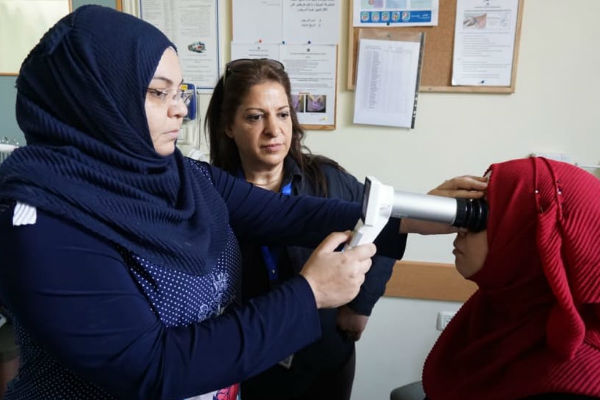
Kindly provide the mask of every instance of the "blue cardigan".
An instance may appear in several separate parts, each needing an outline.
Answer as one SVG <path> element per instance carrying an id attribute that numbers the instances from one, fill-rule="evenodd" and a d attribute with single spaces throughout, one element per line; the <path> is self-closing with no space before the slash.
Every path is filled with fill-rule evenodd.
<path id="1" fill-rule="evenodd" d="M 243 240 L 265 243 L 315 246 L 328 232 L 352 228 L 360 214 L 360 204 L 300 196 L 288 198 L 258 188 L 202 163 L 194 163 L 197 179 L 210 179 L 229 211 L 229 219 L 221 222 L 229 238 L 227 247 L 210 273 L 202 276 L 189 275 L 163 266 L 154 265 L 116 244 L 107 242 L 81 228 L 40 210 L 35 225 L 12 226 L 13 204 L 0 209 L 0 302 L 9 309 L 14 318 L 21 347 L 22 364 L 18 378 L 11 382 L 5 399 L 83 398 L 88 399 L 179 399 L 215 390 L 245 379 L 317 339 L 320 334 L 319 317 L 309 285 L 302 277 L 293 278 L 275 290 L 239 306 L 240 270 L 239 247 L 233 233 Z M 394 258 L 397 254 L 398 221 L 391 221 L 378 246 Z"/>

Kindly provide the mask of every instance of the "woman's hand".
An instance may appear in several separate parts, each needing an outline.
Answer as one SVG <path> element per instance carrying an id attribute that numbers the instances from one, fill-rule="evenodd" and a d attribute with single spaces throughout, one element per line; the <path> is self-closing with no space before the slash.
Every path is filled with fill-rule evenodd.
<path id="1" fill-rule="evenodd" d="M 483 197 L 484 192 L 487 188 L 488 177 L 472 176 L 466 175 L 453 178 L 445 181 L 440 185 L 428 192 L 427 194 L 447 197 L 460 198 L 470 198 L 475 199 Z"/>
<path id="2" fill-rule="evenodd" d="M 340 252 L 335 252 L 336 248 L 350 239 L 351 235 L 350 231 L 344 232 L 335 232 L 329 235 L 314 251 L 300 273 L 308 282 L 314 294 L 317 308 L 334 308 L 350 302 L 358 293 L 361 285 L 365 278 L 365 274 L 371 266 L 371 258 L 376 252 L 375 245 L 371 243 L 362 245 Z"/>
<path id="3" fill-rule="evenodd" d="M 472 176 L 466 175 L 453 178 L 445 181 L 440 185 L 428 192 L 428 194 L 432 195 L 457 198 L 462 198 L 477 199 L 483 197 L 487 188 L 488 177 Z M 458 232 L 459 228 L 443 223 L 405 218 L 401 220 L 400 233 L 440 234 L 445 234 Z"/>

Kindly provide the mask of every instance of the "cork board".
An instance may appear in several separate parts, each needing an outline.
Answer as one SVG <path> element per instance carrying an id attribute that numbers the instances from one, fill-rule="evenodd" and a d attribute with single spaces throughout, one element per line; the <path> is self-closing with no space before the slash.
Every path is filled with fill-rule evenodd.
<path id="1" fill-rule="evenodd" d="M 347 87 L 350 91 L 355 89 L 358 45 L 359 38 L 383 39 L 390 36 L 401 35 L 401 32 L 423 32 L 425 36 L 425 43 L 421 69 L 420 92 L 464 92 L 495 93 L 513 93 L 515 89 L 515 84 L 523 5 L 523 0 L 519 0 L 515 33 L 515 41 L 513 53 L 513 62 L 510 86 L 451 86 L 455 18 L 456 14 L 456 0 L 439 0 L 438 26 L 376 28 L 370 27 L 353 27 L 353 2 L 358 0 L 350 0 L 349 4 L 348 61 L 348 76 Z"/>

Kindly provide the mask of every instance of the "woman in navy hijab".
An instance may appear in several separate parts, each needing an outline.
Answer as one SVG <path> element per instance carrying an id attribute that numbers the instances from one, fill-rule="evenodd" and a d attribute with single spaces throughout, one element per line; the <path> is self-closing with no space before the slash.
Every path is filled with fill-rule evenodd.
<path id="1" fill-rule="evenodd" d="M 374 245 L 359 247 L 343 256 L 332 251 L 348 237 L 338 232 L 324 241 L 304 270 L 304 276 L 261 299 L 243 306 L 237 304 L 240 279 L 239 250 L 234 234 L 262 239 L 306 242 L 315 246 L 329 231 L 349 229 L 360 215 L 358 204 L 289 201 L 257 189 L 208 166 L 184 158 L 174 145 L 186 111 L 186 93 L 180 90 L 182 78 L 175 47 L 159 30 L 136 18 L 104 7 L 84 6 L 67 16 L 50 30 L 24 61 L 17 82 L 17 118 L 29 144 L 15 152 L 0 168 L 0 255 L 0 302 L 10 309 L 21 350 L 21 367 L 17 378 L 10 383 L 5 399 L 110 399 L 179 399 L 204 393 L 204 398 L 235 398 L 237 382 L 271 365 L 316 339 L 320 332 L 317 308 L 336 306 L 354 297 L 370 264 Z"/>
<path id="2" fill-rule="evenodd" d="M 349 233 L 326 233 L 351 229 L 360 215 L 360 204 L 306 197 L 285 197 L 260 189 L 208 165 L 184 158 L 174 145 L 186 111 L 186 93 L 180 90 L 182 76 L 175 47 L 160 31 L 144 21 L 108 8 L 84 5 L 52 27 L 23 62 L 17 82 L 17 119 L 28 145 L 15 151 L 0 167 L 0 298 L 14 322 L 21 351 L 21 363 L 17 378 L 10 382 L 5 399 L 181 399 L 193 396 L 203 399 L 235 399 L 240 381 L 263 370 L 317 339 L 320 333 L 318 309 L 343 305 L 356 295 L 376 249 L 371 243 L 341 253 L 333 251 L 349 238 Z M 269 244 L 319 245 L 298 276 L 266 295 L 239 305 L 240 259 L 237 238 Z M 399 220 L 391 220 L 379 250 L 396 259 Z"/>

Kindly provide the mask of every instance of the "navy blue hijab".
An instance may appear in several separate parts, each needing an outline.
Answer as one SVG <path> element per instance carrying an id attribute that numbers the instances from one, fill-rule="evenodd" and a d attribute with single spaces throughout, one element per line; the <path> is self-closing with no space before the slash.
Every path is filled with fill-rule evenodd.
<path id="1" fill-rule="evenodd" d="M 190 165 L 177 149 L 173 155 L 162 157 L 155 152 L 150 135 L 144 107 L 147 87 L 165 50 L 175 46 L 154 26 L 137 18 L 106 7 L 83 6 L 64 18 L 48 31 L 22 64 L 17 83 L 17 120 L 26 137 L 27 145 L 15 151 L 0 167 L 0 198 L 21 201 L 72 222 L 109 241 L 130 250 L 152 262 L 188 273 L 203 274 L 213 265 L 226 244 L 226 231 L 222 221 L 227 221 L 226 208 L 221 198 L 207 179 L 190 171 Z"/>

